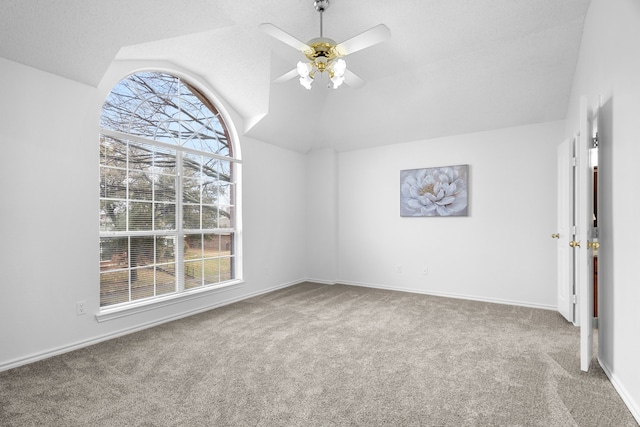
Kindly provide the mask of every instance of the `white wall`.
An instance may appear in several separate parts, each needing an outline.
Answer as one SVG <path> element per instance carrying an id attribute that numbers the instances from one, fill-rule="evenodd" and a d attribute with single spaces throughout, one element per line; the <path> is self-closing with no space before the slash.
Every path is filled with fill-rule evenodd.
<path id="1" fill-rule="evenodd" d="M 564 121 L 392 145 L 378 148 L 341 153 L 339 157 L 339 244 L 340 278 L 341 282 L 556 309 L 555 244 L 550 235 L 556 228 L 556 183 L 555 179 L 556 147 L 563 137 Z M 401 218 L 399 210 L 400 170 L 459 164 L 469 164 L 469 216 L 464 217 Z"/>
<path id="2" fill-rule="evenodd" d="M 306 232 L 307 228 L 306 213 L 306 156 L 301 154 L 248 138 L 242 138 L 243 158 L 243 201 L 245 277 L 248 291 L 255 292 L 298 282 L 306 278 Z"/>
<path id="3" fill-rule="evenodd" d="M 338 277 L 338 261 L 337 257 L 338 249 L 338 228 L 337 224 L 338 212 L 337 208 L 338 192 L 338 156 L 334 149 L 311 150 L 307 155 L 307 278 L 313 282 L 335 284 Z"/>
<path id="4" fill-rule="evenodd" d="M 0 281 L 2 288 L 0 304 L 0 366 L 12 360 L 30 356 L 81 340 L 87 336 L 89 316 L 78 317 L 75 313 L 75 301 L 86 300 L 92 307 L 98 303 L 98 257 L 96 217 L 97 201 L 97 145 L 92 143 L 97 136 L 95 108 L 98 99 L 96 90 L 89 87 L 4 60 L 0 58 L 0 115 L 2 122 L 0 129 L 0 185 L 2 197 L 0 228 L 0 250 L 1 256 Z"/>
<path id="5" fill-rule="evenodd" d="M 602 97 L 602 107 L 598 115 L 600 143 L 599 157 L 600 197 L 599 223 L 600 231 L 599 269 L 599 361 L 636 418 L 640 423 L 640 334 L 638 330 L 640 323 L 640 270 L 638 266 L 640 231 L 637 226 L 640 207 L 637 170 L 640 157 L 640 139 L 638 129 L 640 113 L 640 3 L 636 0 L 593 0 L 586 19 L 566 124 L 566 134 L 571 135 L 578 127 L 578 107 L 580 96 L 587 96 L 591 105 L 597 106 Z"/>
<path id="6" fill-rule="evenodd" d="M 244 222 L 244 285 L 174 305 L 100 323 L 92 315 L 99 311 L 98 244 L 98 148 L 97 144 L 98 122 L 104 91 L 87 86 L 0 58 L 0 115 L 2 122 L 0 128 L 0 185 L 3 201 L 0 210 L 0 285 L 0 370 L 6 369 L 103 339 L 261 292 L 298 282 L 305 277 L 306 156 L 248 139 L 241 140 L 244 174 L 243 178 Z M 76 301 L 86 300 L 89 315 L 76 316 Z M 237 115 L 231 111 L 231 118 L 237 121 Z"/>

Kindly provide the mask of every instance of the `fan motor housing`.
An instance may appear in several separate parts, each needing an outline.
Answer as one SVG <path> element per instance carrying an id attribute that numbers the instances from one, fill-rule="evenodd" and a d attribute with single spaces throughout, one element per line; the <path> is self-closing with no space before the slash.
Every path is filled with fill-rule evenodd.
<path id="1" fill-rule="evenodd" d="M 312 51 L 305 52 L 305 55 L 308 59 L 313 61 L 319 57 L 323 57 L 327 59 L 327 60 L 331 60 L 339 56 L 336 51 L 335 48 L 337 44 L 334 40 L 327 38 L 321 37 L 319 38 L 315 38 L 309 41 L 308 44 L 312 49 Z"/>

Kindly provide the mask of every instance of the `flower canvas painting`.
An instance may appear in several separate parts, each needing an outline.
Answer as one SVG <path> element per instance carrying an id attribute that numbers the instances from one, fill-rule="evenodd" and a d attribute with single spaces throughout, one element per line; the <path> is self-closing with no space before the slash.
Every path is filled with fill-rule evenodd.
<path id="1" fill-rule="evenodd" d="M 406 170 L 402 170 L 400 176 L 400 213 L 402 217 L 415 217 L 468 216 L 468 165 L 451 166 Z"/>

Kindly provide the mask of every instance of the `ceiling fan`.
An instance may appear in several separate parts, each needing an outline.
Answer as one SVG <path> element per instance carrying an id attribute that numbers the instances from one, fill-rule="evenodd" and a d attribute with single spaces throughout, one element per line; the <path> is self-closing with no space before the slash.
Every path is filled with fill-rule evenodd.
<path id="1" fill-rule="evenodd" d="M 346 62 L 343 57 L 358 51 L 382 42 L 390 37 L 390 30 L 384 24 L 380 24 L 339 44 L 323 35 L 323 13 L 329 6 L 329 0 L 314 0 L 314 7 L 320 14 L 320 37 L 312 39 L 305 43 L 272 24 L 263 22 L 259 27 L 262 31 L 302 52 L 308 60 L 298 62 L 297 67 L 274 80 L 275 84 L 298 77 L 301 85 L 309 90 L 317 74 L 327 72 L 330 82 L 328 87 L 338 88 L 343 82 L 352 87 L 361 87 L 365 82 L 351 71 L 346 68 Z"/>

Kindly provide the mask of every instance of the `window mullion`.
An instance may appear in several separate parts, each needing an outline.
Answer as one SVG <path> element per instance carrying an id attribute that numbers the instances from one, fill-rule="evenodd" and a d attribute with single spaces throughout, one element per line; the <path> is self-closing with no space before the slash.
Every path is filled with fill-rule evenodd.
<path id="1" fill-rule="evenodd" d="M 155 233 L 156 229 L 156 211 L 157 207 L 156 190 L 156 170 L 157 148 L 155 145 L 153 148 L 152 166 L 150 171 L 154 172 L 148 176 L 151 182 L 151 214 L 153 235 L 153 259 L 152 263 L 153 291 L 153 296 L 158 296 L 157 281 L 157 266 L 158 262 L 157 257 L 157 237 Z"/>
<path id="2" fill-rule="evenodd" d="M 183 218 L 183 153 L 179 150 L 176 151 L 176 167 L 177 169 L 176 178 L 176 238 L 177 246 L 175 251 L 176 261 L 176 279 L 177 291 L 180 292 L 184 291 L 185 287 L 184 278 L 184 241 Z"/>
<path id="3" fill-rule="evenodd" d="M 126 184 L 125 191 L 126 202 L 125 219 L 125 225 L 124 229 L 128 232 L 130 229 L 130 184 L 130 178 L 129 180 L 130 174 L 130 143 L 131 142 L 127 141 L 126 146 L 126 175 L 125 180 Z"/>
<path id="4" fill-rule="evenodd" d="M 132 272 L 131 265 L 131 237 L 127 237 L 127 251 L 128 279 L 128 300 L 131 301 L 132 299 L 132 274 L 135 274 Z"/>

